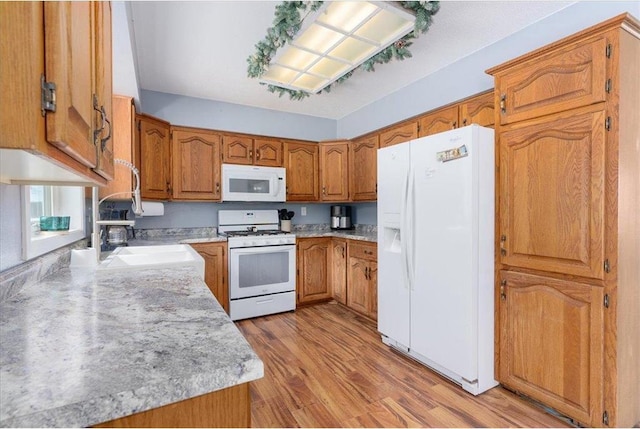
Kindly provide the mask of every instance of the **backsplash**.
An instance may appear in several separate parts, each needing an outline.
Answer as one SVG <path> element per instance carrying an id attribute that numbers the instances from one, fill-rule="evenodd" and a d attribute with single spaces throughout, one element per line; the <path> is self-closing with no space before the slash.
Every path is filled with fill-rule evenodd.
<path id="1" fill-rule="evenodd" d="M 72 249 L 82 249 L 87 247 L 87 240 L 83 239 L 76 242 L 31 260 L 25 262 L 15 267 L 0 272 L 0 303 L 16 294 L 25 287 L 40 281 L 44 278 L 69 265 L 71 252 Z"/>

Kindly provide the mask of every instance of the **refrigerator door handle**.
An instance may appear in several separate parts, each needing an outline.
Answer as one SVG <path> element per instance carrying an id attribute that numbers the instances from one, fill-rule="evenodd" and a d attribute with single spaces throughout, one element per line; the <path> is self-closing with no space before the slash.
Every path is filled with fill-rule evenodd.
<path id="1" fill-rule="evenodd" d="M 409 170 L 407 188 L 407 195 L 406 208 L 407 214 L 406 219 L 405 230 L 407 238 L 406 242 L 406 264 L 410 290 L 414 290 L 415 286 L 414 275 L 414 265 L 415 227 L 414 221 L 415 215 L 415 173 L 413 168 L 410 164 Z"/>
<path id="2" fill-rule="evenodd" d="M 403 181 L 401 205 L 400 210 L 400 234 L 401 256 L 402 273 L 404 278 L 403 285 L 407 290 L 411 288 L 410 282 L 411 282 L 410 274 L 408 264 L 408 242 L 410 235 L 407 223 L 408 209 L 407 205 L 408 201 L 408 194 L 410 175 L 410 170 L 407 170 Z"/>

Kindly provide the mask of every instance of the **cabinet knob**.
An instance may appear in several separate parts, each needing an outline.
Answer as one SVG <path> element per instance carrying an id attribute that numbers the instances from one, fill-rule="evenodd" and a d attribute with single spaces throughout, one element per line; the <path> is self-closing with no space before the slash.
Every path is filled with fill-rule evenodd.
<path id="1" fill-rule="evenodd" d="M 502 94 L 500 98 L 500 109 L 502 113 L 506 113 L 506 95 L 504 94 Z"/>
<path id="2" fill-rule="evenodd" d="M 453 129 L 457 128 L 457 121 L 454 121 L 452 125 L 452 129 Z"/>
<path id="3" fill-rule="evenodd" d="M 256 160 L 260 160 L 260 153 L 259 149 L 256 149 L 255 153 L 256 155 Z"/>
<path id="4" fill-rule="evenodd" d="M 463 121 L 463 126 L 466 126 L 468 121 L 467 122 L 467 118 L 464 118 Z"/>
<path id="5" fill-rule="evenodd" d="M 506 300 L 506 294 L 505 290 L 507 283 L 507 281 L 506 280 L 502 280 L 500 283 L 500 296 L 502 301 Z"/>
<path id="6" fill-rule="evenodd" d="M 323 187 L 322 190 L 323 195 L 326 195 L 326 187 Z"/>
<path id="7" fill-rule="evenodd" d="M 217 181 L 215 189 L 215 193 L 218 194 L 220 193 L 220 183 L 218 182 Z"/>
<path id="8" fill-rule="evenodd" d="M 253 158 L 253 150 L 249 150 L 249 153 L 248 158 L 251 158 L 249 159 Z"/>

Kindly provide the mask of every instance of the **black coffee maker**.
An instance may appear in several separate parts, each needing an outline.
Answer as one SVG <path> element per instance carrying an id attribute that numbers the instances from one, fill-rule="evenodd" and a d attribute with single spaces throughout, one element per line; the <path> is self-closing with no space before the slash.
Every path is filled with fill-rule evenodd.
<path id="1" fill-rule="evenodd" d="M 352 229 L 351 210 L 351 206 L 332 205 L 331 208 L 331 229 L 337 230 L 348 229 Z"/>

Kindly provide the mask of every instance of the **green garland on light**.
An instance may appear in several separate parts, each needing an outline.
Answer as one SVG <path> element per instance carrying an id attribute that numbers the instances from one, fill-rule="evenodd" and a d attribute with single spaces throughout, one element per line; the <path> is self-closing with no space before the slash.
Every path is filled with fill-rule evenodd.
<path id="1" fill-rule="evenodd" d="M 279 49 L 292 40 L 301 28 L 302 23 L 307 16 L 321 7 L 324 1 L 286 1 L 276 6 L 273 27 L 268 28 L 266 37 L 255 45 L 257 51 L 247 59 L 248 65 L 248 76 L 252 78 L 259 78 L 265 74 L 271 60 Z M 415 14 L 416 18 L 414 30 L 406 35 L 340 78 L 319 92 L 330 92 L 333 85 L 341 83 L 348 79 L 358 69 L 373 71 L 376 64 L 385 64 L 393 59 L 400 60 L 412 57 L 409 48 L 416 37 L 427 31 L 432 22 L 432 17 L 439 9 L 439 1 L 399 1 L 399 5 Z M 274 85 L 261 82 L 262 85 L 266 85 L 269 92 L 278 94 L 280 97 L 287 93 L 292 100 L 302 100 L 312 94 L 301 90 L 293 90 Z"/>

